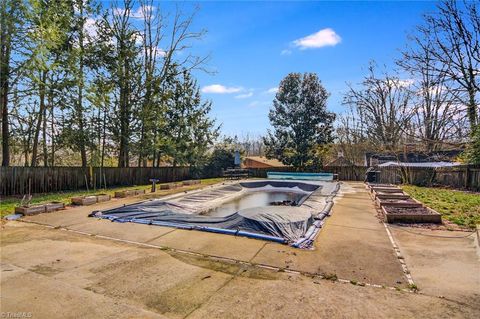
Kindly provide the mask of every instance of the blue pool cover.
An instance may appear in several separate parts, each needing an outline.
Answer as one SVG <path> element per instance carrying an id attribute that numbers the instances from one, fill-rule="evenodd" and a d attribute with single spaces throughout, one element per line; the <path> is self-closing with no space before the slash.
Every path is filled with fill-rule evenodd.
<path id="1" fill-rule="evenodd" d="M 308 173 L 286 172 L 267 172 L 267 178 L 272 179 L 277 179 L 300 180 L 306 180 L 327 181 L 333 181 L 334 174 L 332 173 Z"/>

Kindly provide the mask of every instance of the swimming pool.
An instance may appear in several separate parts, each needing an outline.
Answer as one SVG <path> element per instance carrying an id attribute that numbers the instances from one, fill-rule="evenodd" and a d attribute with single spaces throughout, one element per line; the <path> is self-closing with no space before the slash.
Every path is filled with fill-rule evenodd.
<path id="1" fill-rule="evenodd" d="M 313 173 L 293 172 L 267 172 L 267 178 L 271 179 L 288 180 L 302 180 L 323 181 L 333 181 L 334 175 L 333 173 Z"/>
<path id="2" fill-rule="evenodd" d="M 130 222 L 220 233 L 274 241 L 304 248 L 310 247 L 315 237 L 329 213 L 333 203 L 333 199 L 339 188 L 339 184 L 335 182 L 307 181 L 282 181 L 260 180 L 228 184 L 194 193 L 177 196 L 168 200 L 157 199 L 145 201 L 108 210 L 92 212 L 91 217 L 102 218 L 117 222 Z"/>
<path id="3" fill-rule="evenodd" d="M 267 206 L 298 206 L 308 195 L 302 192 L 276 191 L 266 191 L 262 192 L 258 191 L 252 191 L 250 192 L 246 192 L 243 196 L 232 199 L 218 206 L 206 211 L 200 213 L 200 215 L 209 216 L 227 216 L 242 210 L 251 208 Z"/>

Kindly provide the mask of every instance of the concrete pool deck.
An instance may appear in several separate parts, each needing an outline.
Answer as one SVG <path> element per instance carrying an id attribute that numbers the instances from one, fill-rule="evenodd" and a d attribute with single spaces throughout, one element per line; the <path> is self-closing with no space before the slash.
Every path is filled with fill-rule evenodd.
<path id="1" fill-rule="evenodd" d="M 317 238 L 314 250 L 308 251 L 268 242 L 232 236 L 129 223 L 122 224 L 88 218 L 87 214 L 96 209 L 103 209 L 139 200 L 130 199 L 28 217 L 24 220 L 39 224 L 8 222 L 2 230 L 1 253 L 1 307 L 3 312 L 32 312 L 34 317 L 72 317 L 219 318 L 272 317 L 279 318 L 304 317 L 379 317 L 477 317 L 480 313 L 480 306 L 473 301 L 479 296 L 479 257 L 473 235 L 437 246 L 445 238 L 423 237 L 392 228 L 393 236 L 421 293 L 417 294 L 319 279 L 314 274 L 388 287 L 406 287 L 407 280 L 383 224 L 377 219 L 373 204 L 362 183 L 344 183 L 341 194 L 337 199 L 331 216 Z M 448 259 L 448 268 L 439 265 L 443 259 Z M 425 244 L 428 251 L 420 249 L 420 243 Z M 449 258 L 452 250 L 460 252 Z"/>

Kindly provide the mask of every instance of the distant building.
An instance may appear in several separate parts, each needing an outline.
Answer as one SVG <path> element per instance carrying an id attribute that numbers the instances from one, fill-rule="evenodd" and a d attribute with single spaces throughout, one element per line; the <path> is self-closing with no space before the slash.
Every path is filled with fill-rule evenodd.
<path id="1" fill-rule="evenodd" d="M 266 157 L 258 156 L 247 156 L 249 157 L 245 157 L 242 164 L 242 168 L 264 168 L 281 167 L 285 167 L 286 165 L 275 159 L 267 159 Z"/>
<path id="2" fill-rule="evenodd" d="M 365 153 L 365 166 L 392 166 L 394 165 L 399 166 L 422 166 L 429 167 L 454 166 L 460 164 L 455 162 L 455 160 L 464 150 L 449 150 L 447 151 L 437 151 L 428 153 L 424 152 L 415 152 L 381 153 Z"/>
<path id="3" fill-rule="evenodd" d="M 391 161 L 393 162 L 389 162 L 383 163 L 378 165 L 378 167 L 417 167 L 434 168 L 449 167 L 461 165 L 461 163 L 459 162 L 442 162 L 444 161 L 436 162 L 416 162 L 412 163 L 406 162 L 395 162 Z"/>
<path id="4" fill-rule="evenodd" d="M 327 166 L 353 166 L 354 164 L 343 156 L 343 152 L 338 152 L 338 154 L 337 158 L 326 164 L 324 165 Z"/>

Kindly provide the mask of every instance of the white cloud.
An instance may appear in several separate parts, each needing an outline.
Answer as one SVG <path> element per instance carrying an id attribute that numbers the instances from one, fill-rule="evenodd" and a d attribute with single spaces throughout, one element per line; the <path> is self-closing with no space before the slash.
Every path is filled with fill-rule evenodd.
<path id="1" fill-rule="evenodd" d="M 276 94 L 278 91 L 278 87 L 273 87 L 269 89 L 265 92 L 271 94 Z"/>
<path id="2" fill-rule="evenodd" d="M 84 30 L 86 34 L 93 38 L 96 37 L 97 33 L 96 24 L 95 26 L 96 20 L 97 19 L 91 18 L 87 18 L 85 21 L 84 26 Z"/>
<path id="3" fill-rule="evenodd" d="M 238 93 L 240 92 L 244 89 L 240 87 L 228 87 L 218 84 L 212 84 L 214 85 L 209 85 L 202 88 L 202 92 L 204 93 L 219 94 L 225 94 Z"/>
<path id="4" fill-rule="evenodd" d="M 155 54 L 157 58 L 158 57 L 165 57 L 166 55 L 166 51 L 161 48 L 157 47 L 152 47 L 153 54 Z"/>
<path id="5" fill-rule="evenodd" d="M 415 80 L 413 79 L 402 79 L 398 80 L 398 85 L 402 87 L 408 87 L 415 83 Z"/>
<path id="6" fill-rule="evenodd" d="M 289 55 L 293 52 L 292 51 L 288 49 L 285 49 L 281 51 L 281 55 Z"/>
<path id="7" fill-rule="evenodd" d="M 315 33 L 302 38 L 296 40 L 291 43 L 295 46 L 301 49 L 301 50 L 313 48 L 319 48 L 327 46 L 334 46 L 341 42 L 341 38 L 333 29 L 329 28 L 325 28 Z"/>
<path id="8" fill-rule="evenodd" d="M 133 18 L 136 19 L 143 19 L 145 16 L 145 14 L 152 13 L 155 9 L 155 7 L 147 5 L 143 6 L 139 6 L 135 11 L 130 10 L 128 15 Z M 114 8 L 114 15 L 124 15 L 127 11 L 123 8 Z"/>
<path id="9" fill-rule="evenodd" d="M 139 33 L 134 33 L 133 32 L 132 37 L 137 45 L 142 45 L 143 43 L 143 36 Z"/>
<path id="10" fill-rule="evenodd" d="M 386 82 L 390 82 L 393 85 L 399 87 L 408 87 L 415 83 L 415 80 L 413 79 L 398 79 L 394 78 L 396 79 L 390 79 L 392 80 Z"/>
<path id="11" fill-rule="evenodd" d="M 240 94 L 238 95 L 234 97 L 238 99 L 243 99 L 248 98 L 253 96 L 253 92 L 250 91 L 250 92 L 242 94 Z"/>

